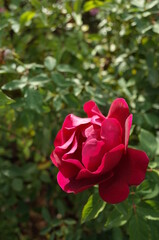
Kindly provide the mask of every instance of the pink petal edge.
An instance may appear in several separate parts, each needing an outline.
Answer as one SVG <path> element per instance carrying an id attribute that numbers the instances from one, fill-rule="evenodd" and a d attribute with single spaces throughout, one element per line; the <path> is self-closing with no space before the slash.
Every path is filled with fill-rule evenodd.
<path id="1" fill-rule="evenodd" d="M 108 113 L 108 118 L 116 118 L 120 123 L 123 129 L 124 125 L 125 127 L 125 122 L 127 118 L 129 115 L 129 108 L 127 102 L 126 103 L 125 99 L 121 98 L 118 98 L 114 100 L 111 105 Z"/>
<path id="2" fill-rule="evenodd" d="M 126 118 L 125 127 L 125 149 L 127 149 L 129 140 L 130 131 L 132 124 L 133 115 L 131 113 L 127 119 Z"/>
<path id="3" fill-rule="evenodd" d="M 95 102 L 91 100 L 87 102 L 86 102 L 83 107 L 84 110 L 88 116 L 89 117 L 94 117 L 92 116 L 96 115 L 104 119 L 105 117 L 100 111 Z"/>

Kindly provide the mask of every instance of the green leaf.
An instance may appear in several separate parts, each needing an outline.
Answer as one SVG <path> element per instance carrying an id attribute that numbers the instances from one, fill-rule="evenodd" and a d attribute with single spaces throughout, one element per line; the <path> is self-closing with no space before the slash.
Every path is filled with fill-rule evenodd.
<path id="1" fill-rule="evenodd" d="M 136 0 L 132 0 L 131 3 L 133 5 L 137 7 L 142 9 L 143 7 L 144 9 L 145 1 L 146 0 L 139 0 L 141 1 Z"/>
<path id="2" fill-rule="evenodd" d="M 128 230 L 130 238 L 128 239 L 133 240 L 143 240 L 148 239 L 149 233 L 150 235 L 150 230 L 148 225 L 146 221 L 147 220 L 145 220 L 139 216 L 135 215 L 130 219 Z"/>
<path id="3" fill-rule="evenodd" d="M 89 221 L 95 218 L 99 215 L 99 213 L 103 211 L 106 205 L 106 203 L 100 198 L 98 193 L 94 193 L 96 194 L 92 194 L 89 198 L 82 211 L 82 213 L 81 222 L 83 223 L 87 221 Z"/>
<path id="4" fill-rule="evenodd" d="M 27 85 L 27 81 L 25 80 L 14 80 L 2 86 L 2 89 L 5 90 L 12 91 L 13 90 L 22 89 Z"/>
<path id="5" fill-rule="evenodd" d="M 68 225 L 73 225 L 77 223 L 74 219 L 68 219 L 64 220 L 64 224 L 65 223 Z"/>
<path id="6" fill-rule="evenodd" d="M 150 68 L 149 71 L 148 78 L 147 79 L 150 83 L 152 86 L 156 86 L 158 83 L 158 81 L 159 75 L 157 70 L 153 68 Z"/>
<path id="7" fill-rule="evenodd" d="M 16 33 L 18 33 L 20 29 L 20 26 L 19 21 L 16 20 L 12 18 L 13 19 L 10 19 L 11 26 L 12 30 Z"/>
<path id="8" fill-rule="evenodd" d="M 147 194 L 145 195 L 144 195 L 143 199 L 151 199 L 155 197 L 159 194 L 159 187 L 157 183 L 153 188 L 152 185 L 150 189 L 149 189 Z"/>
<path id="9" fill-rule="evenodd" d="M 74 83 L 69 82 L 71 81 L 66 80 L 62 74 L 55 72 L 56 73 L 52 73 L 51 76 L 52 81 L 58 86 L 61 87 L 68 87 L 72 85 Z"/>
<path id="10" fill-rule="evenodd" d="M 126 199 L 126 201 L 116 204 L 115 207 L 120 213 L 126 217 L 132 216 L 131 215 L 132 211 L 132 207 L 130 203 L 129 205 L 129 203 Z"/>
<path id="11" fill-rule="evenodd" d="M 12 183 L 12 187 L 15 191 L 20 192 L 23 188 L 23 181 L 19 178 L 15 178 Z"/>
<path id="12" fill-rule="evenodd" d="M 76 73 L 77 71 L 77 70 L 69 65 L 65 64 L 61 64 L 57 66 L 57 70 L 60 72 L 65 72 L 72 73 Z"/>
<path id="13" fill-rule="evenodd" d="M 46 234 L 50 232 L 52 230 L 52 226 L 48 226 L 46 227 L 42 230 L 40 231 L 40 235 L 45 235 L 46 237 Z"/>
<path id="14" fill-rule="evenodd" d="M 73 8 L 75 12 L 79 14 L 81 10 L 83 2 L 80 0 L 76 0 L 74 3 Z"/>
<path id="15" fill-rule="evenodd" d="M 112 230 L 113 240 L 123 240 L 124 238 L 123 237 L 123 233 L 121 228 L 117 227 L 118 228 L 113 228 Z"/>
<path id="16" fill-rule="evenodd" d="M 137 211 L 140 215 L 149 220 L 155 221 L 159 221 L 159 211 L 154 209 L 150 206 L 146 207 L 148 208 L 144 207 L 138 207 Z"/>
<path id="17" fill-rule="evenodd" d="M 153 28 L 153 32 L 157 33 L 158 35 L 159 33 L 159 22 L 156 22 L 153 26 L 152 30 Z"/>
<path id="18" fill-rule="evenodd" d="M 43 68 L 45 67 L 41 64 L 36 63 L 32 62 L 34 63 L 29 63 L 24 65 L 26 69 L 27 69 L 35 70 L 39 68 Z"/>
<path id="19" fill-rule="evenodd" d="M 48 240 L 54 240 L 55 236 L 53 232 L 50 236 L 50 239 Z"/>
<path id="20" fill-rule="evenodd" d="M 151 29 L 152 29 L 152 25 L 149 24 L 149 22 L 141 20 L 142 19 L 138 19 L 137 22 L 137 28 L 138 32 L 142 33 L 143 34 L 144 34 Z"/>
<path id="21" fill-rule="evenodd" d="M 154 6 L 158 5 L 159 1 L 158 0 L 154 0 L 150 2 L 147 2 L 146 5 L 146 10 L 151 10 L 149 9 L 156 7 Z"/>
<path id="22" fill-rule="evenodd" d="M 103 6 L 104 2 L 99 0 L 93 1 L 95 0 L 89 0 L 91 1 L 87 1 L 84 5 L 84 11 L 87 12 L 85 11 L 90 11 L 92 9 L 97 8 Z"/>
<path id="23" fill-rule="evenodd" d="M 148 124 L 153 127 L 158 128 L 159 124 L 159 119 L 158 115 L 156 115 L 152 113 L 145 113 L 144 116 L 145 119 Z"/>
<path id="24" fill-rule="evenodd" d="M 159 235 L 157 234 L 159 234 L 158 229 L 159 223 L 158 222 L 150 221 L 149 222 L 149 229 L 151 230 L 150 233 L 149 239 L 152 240 L 157 240 Z"/>
<path id="25" fill-rule="evenodd" d="M 111 229 L 112 228 L 122 226 L 126 224 L 128 219 L 131 216 L 127 215 L 127 216 L 124 215 L 115 208 L 114 208 L 112 212 L 110 213 L 109 214 L 106 222 L 104 226 L 107 230 Z"/>
<path id="26" fill-rule="evenodd" d="M 23 26 L 24 25 L 28 26 L 35 15 L 35 12 L 31 11 L 27 11 L 23 13 L 20 17 L 20 22 Z"/>
<path id="27" fill-rule="evenodd" d="M 2 171 L 3 175 L 9 177 L 9 178 L 13 178 L 21 176 L 21 169 L 20 168 L 16 166 L 12 166 L 12 168 L 5 170 L 7 169 L 5 169 Z"/>
<path id="28" fill-rule="evenodd" d="M 47 75 L 47 74 L 42 73 L 38 75 L 37 75 L 34 77 L 29 79 L 28 82 L 30 85 L 35 86 L 42 86 L 50 81 L 50 80 Z"/>
<path id="29" fill-rule="evenodd" d="M 35 173 L 36 173 L 37 169 L 37 167 L 35 163 L 28 163 L 24 165 L 21 171 L 23 175 L 29 177 Z"/>
<path id="30" fill-rule="evenodd" d="M 45 221 L 49 223 L 50 223 L 52 219 L 51 220 L 51 216 L 47 208 L 43 207 L 42 210 L 42 215 Z"/>
<path id="31" fill-rule="evenodd" d="M 42 108 L 42 96 L 38 91 L 38 90 L 31 89 L 27 89 L 25 96 L 26 104 L 27 108 L 37 111 L 39 113 L 41 112 Z"/>
<path id="32" fill-rule="evenodd" d="M 51 71 L 55 68 L 56 64 L 56 59 L 50 56 L 49 56 L 45 58 L 44 63 L 45 67 L 50 71 Z"/>
<path id="33" fill-rule="evenodd" d="M 37 0 L 30 0 L 31 3 L 34 7 L 39 8 L 41 7 L 41 5 L 39 1 Z"/>
<path id="34" fill-rule="evenodd" d="M 67 105 L 68 104 L 69 107 L 78 108 L 79 104 L 79 102 L 76 97 L 72 94 L 68 94 L 67 96 L 66 94 L 64 98 L 63 96 L 64 103 L 65 101 Z"/>
<path id="35" fill-rule="evenodd" d="M 15 101 L 13 100 L 7 96 L 0 90 L 0 106 L 7 104 L 9 104 Z"/>
<path id="36" fill-rule="evenodd" d="M 146 154 L 150 154 L 155 155 L 157 148 L 157 142 L 155 136 L 150 132 L 144 129 L 141 129 L 141 131 L 139 135 L 139 138 L 141 146 L 143 149 L 144 150 L 148 153 Z"/>
<path id="37" fill-rule="evenodd" d="M 53 105 L 56 110 L 57 111 L 61 110 L 63 107 L 63 103 L 61 97 L 58 95 L 57 94 L 53 100 Z"/>

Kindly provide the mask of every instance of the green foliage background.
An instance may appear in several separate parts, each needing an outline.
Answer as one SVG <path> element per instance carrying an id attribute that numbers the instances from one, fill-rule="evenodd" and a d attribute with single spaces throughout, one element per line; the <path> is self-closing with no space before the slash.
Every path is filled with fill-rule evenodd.
<path id="1" fill-rule="evenodd" d="M 45 0 L 10 0 L 4 1 L 0 0 L 0 140 L 0 239 L 7 240 L 54 240 L 106 239 L 111 240 L 157 240 L 159 235 L 159 113 L 159 0 L 134 0 L 130 1 L 118 0 L 69 0 L 56 0 L 51 1 Z M 97 103 L 105 116 L 112 101 L 118 97 L 122 97 L 126 99 L 133 114 L 133 124 L 129 144 L 133 147 L 145 150 L 150 158 L 150 162 L 145 181 L 138 188 L 132 187 L 129 198 L 121 204 L 112 205 L 102 202 L 98 195 L 98 189 L 95 187 L 77 195 L 70 195 L 62 192 L 56 181 L 57 170 L 50 161 L 49 156 L 53 148 L 53 141 L 67 113 L 73 113 L 79 116 L 84 116 L 82 108 L 85 101 L 92 99 Z"/>

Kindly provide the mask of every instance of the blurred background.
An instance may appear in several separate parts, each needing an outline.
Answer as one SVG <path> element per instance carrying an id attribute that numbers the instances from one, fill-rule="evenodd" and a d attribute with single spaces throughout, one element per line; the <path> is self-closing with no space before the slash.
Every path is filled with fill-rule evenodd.
<path id="1" fill-rule="evenodd" d="M 159 0 L 134 0 L 130 1 L 118 0 L 40 0 L 0 0 L 0 212 L 0 240 L 82 240 L 86 239 L 131 240 L 145 239 L 156 240 L 159 236 L 159 116 Z M 132 188 L 128 200 L 116 206 L 100 203 L 100 207 L 95 204 L 100 201 L 96 195 L 97 189 L 93 188 L 77 195 L 64 193 L 58 185 L 56 180 L 57 170 L 51 163 L 49 156 L 53 148 L 53 141 L 66 115 L 72 113 L 84 117 L 83 104 L 91 99 L 97 103 L 102 113 L 106 115 L 112 101 L 118 97 L 124 97 L 128 103 L 133 114 L 133 125 L 129 145 L 145 150 L 150 158 L 150 165 L 144 182 L 138 188 Z M 93 213 L 91 206 L 99 211 Z M 87 201 L 87 209 L 82 210 Z M 92 196 L 96 200 L 92 202 Z"/>

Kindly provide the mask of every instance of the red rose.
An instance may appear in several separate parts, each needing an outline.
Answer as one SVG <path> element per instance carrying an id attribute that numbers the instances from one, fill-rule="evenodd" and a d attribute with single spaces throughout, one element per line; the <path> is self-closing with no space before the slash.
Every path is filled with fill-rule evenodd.
<path id="1" fill-rule="evenodd" d="M 128 148 L 128 143 L 131 125 L 132 125 L 132 114 L 130 114 L 128 106 L 125 100 L 121 98 L 117 98 L 112 104 L 106 117 L 101 113 L 96 104 L 92 101 L 85 103 L 84 110 L 87 114 L 88 118 L 80 118 L 72 114 L 68 115 L 65 119 L 62 128 L 58 133 L 54 142 L 55 148 L 51 155 L 51 159 L 53 163 L 59 170 L 57 177 L 58 183 L 62 189 L 68 193 L 77 193 L 89 188 L 94 185 L 99 184 L 99 194 L 103 200 L 113 204 L 118 203 L 126 199 L 129 193 L 129 186 L 134 185 L 139 185 L 144 179 L 149 160 L 145 152 L 136 149 Z"/>

